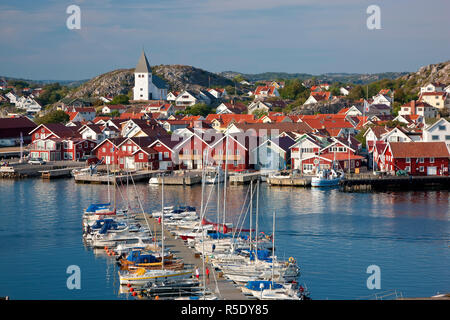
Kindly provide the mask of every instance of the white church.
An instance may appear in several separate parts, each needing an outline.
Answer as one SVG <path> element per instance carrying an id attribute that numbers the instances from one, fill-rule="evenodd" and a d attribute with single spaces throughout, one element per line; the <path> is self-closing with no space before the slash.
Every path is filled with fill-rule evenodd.
<path id="1" fill-rule="evenodd" d="M 144 51 L 143 51 L 134 72 L 135 80 L 135 85 L 133 89 L 133 100 L 139 101 L 156 100 L 166 100 L 168 88 L 166 82 L 157 76 L 152 74 L 150 66 Z"/>

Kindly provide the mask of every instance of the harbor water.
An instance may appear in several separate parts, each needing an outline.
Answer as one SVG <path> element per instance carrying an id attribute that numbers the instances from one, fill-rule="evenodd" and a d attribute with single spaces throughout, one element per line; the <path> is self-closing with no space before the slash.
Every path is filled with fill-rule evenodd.
<path id="1" fill-rule="evenodd" d="M 450 204 L 448 191 L 370 193 L 344 193 L 336 189 L 316 189 L 267 186 L 264 182 L 260 187 L 258 229 L 266 233 L 272 233 L 272 214 L 276 214 L 275 244 L 279 258 L 295 257 L 301 269 L 301 281 L 307 285 L 313 299 L 369 299 L 394 290 L 406 297 L 424 297 L 450 291 Z M 129 295 L 119 294 L 117 267 L 112 258 L 94 252 L 84 245 L 82 238 L 81 214 L 89 204 L 108 201 L 108 189 L 106 185 L 75 184 L 73 179 L 45 181 L 36 178 L 16 181 L 0 179 L 0 296 L 8 296 L 12 299 L 130 299 Z M 150 186 L 144 183 L 121 187 L 116 195 L 119 206 L 127 202 L 139 212 L 139 199 L 146 213 L 161 209 L 160 186 Z M 165 186 L 165 205 L 189 205 L 201 208 L 201 185 L 189 186 Z M 249 186 L 231 186 L 227 189 L 226 222 L 238 223 Z M 217 195 L 213 186 L 207 186 L 204 195 L 207 200 L 207 219 L 217 221 Z M 81 289 L 68 289 L 67 282 L 72 273 L 67 273 L 68 266 L 79 266 L 81 273 Z M 366 282 L 372 274 L 367 272 L 367 267 L 377 265 L 380 271 L 380 289 L 369 289 Z M 219 197 L 221 211 L 223 208 L 223 194 Z"/>

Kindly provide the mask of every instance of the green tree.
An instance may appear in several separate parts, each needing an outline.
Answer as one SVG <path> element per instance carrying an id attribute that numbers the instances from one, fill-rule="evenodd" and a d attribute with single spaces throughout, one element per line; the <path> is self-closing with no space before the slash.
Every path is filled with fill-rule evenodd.
<path id="1" fill-rule="evenodd" d="M 128 95 L 125 95 L 121 94 L 123 95 L 118 95 L 114 97 L 110 102 L 106 104 L 113 105 L 123 104 L 127 104 L 129 103 L 129 99 Z"/>
<path id="2" fill-rule="evenodd" d="M 38 124 L 53 123 L 64 123 L 68 122 L 70 118 L 68 114 L 61 110 L 55 110 L 48 113 L 41 117 L 37 117 L 34 121 Z"/>
<path id="3" fill-rule="evenodd" d="M 280 96 L 284 99 L 290 99 L 295 100 L 301 97 L 305 97 L 306 95 L 306 99 L 309 95 L 309 90 L 305 87 L 304 87 L 299 79 L 288 80 L 287 82 L 284 87 L 284 88 L 279 89 Z"/>
<path id="4" fill-rule="evenodd" d="M 205 117 L 209 114 L 212 113 L 213 108 L 203 103 L 198 103 L 185 109 L 184 114 L 195 115 L 193 116 L 200 115 Z"/>

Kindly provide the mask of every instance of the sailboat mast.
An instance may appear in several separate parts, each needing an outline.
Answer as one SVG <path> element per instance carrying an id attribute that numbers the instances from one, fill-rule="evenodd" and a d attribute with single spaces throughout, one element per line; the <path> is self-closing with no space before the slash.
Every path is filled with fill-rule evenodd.
<path id="1" fill-rule="evenodd" d="M 218 175 L 217 192 L 217 222 L 219 225 L 220 221 L 220 166 L 218 166 Z M 218 227 L 217 229 L 217 240 L 219 239 L 218 235 L 219 231 Z"/>
<path id="2" fill-rule="evenodd" d="M 275 248 L 274 244 L 275 238 L 275 210 L 273 213 L 273 224 L 272 241 L 272 287 L 273 289 L 274 272 L 274 257 Z"/>
<path id="3" fill-rule="evenodd" d="M 250 249 L 250 253 L 252 249 L 252 217 L 253 199 L 253 180 L 251 180 L 250 187 L 250 213 L 249 211 L 250 217 Z"/>
<path id="4" fill-rule="evenodd" d="M 111 201 L 110 190 L 110 183 L 109 178 L 110 180 L 109 171 L 109 165 L 107 162 L 107 186 L 108 196 L 108 200 L 109 206 Z"/>
<path id="5" fill-rule="evenodd" d="M 225 224 L 226 206 L 226 194 L 227 196 L 226 189 L 228 169 L 228 133 L 226 137 L 226 141 L 225 148 L 226 148 L 225 153 L 225 170 L 224 191 L 223 216 L 223 224 L 222 228 L 224 229 Z"/>
<path id="6" fill-rule="evenodd" d="M 164 179 L 165 178 L 161 177 L 162 185 L 161 190 L 162 196 L 162 200 L 161 204 L 162 208 L 161 210 L 162 214 L 161 221 L 161 233 L 162 247 L 161 251 L 162 263 L 162 268 L 164 271 Z"/>
<path id="7" fill-rule="evenodd" d="M 257 254 L 258 250 L 258 225 L 259 207 L 259 188 L 260 182 L 258 179 L 257 184 L 257 194 L 256 211 L 256 220 L 255 237 L 256 242 L 255 245 L 255 262 L 256 262 L 258 258 Z"/>

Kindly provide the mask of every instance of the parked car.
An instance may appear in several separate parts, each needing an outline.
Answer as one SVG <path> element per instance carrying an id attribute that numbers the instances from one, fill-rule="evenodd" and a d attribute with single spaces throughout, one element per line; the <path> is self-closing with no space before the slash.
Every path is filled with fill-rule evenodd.
<path id="1" fill-rule="evenodd" d="M 42 158 L 32 158 L 27 162 L 30 164 L 37 164 L 42 165 L 46 163 Z"/>

